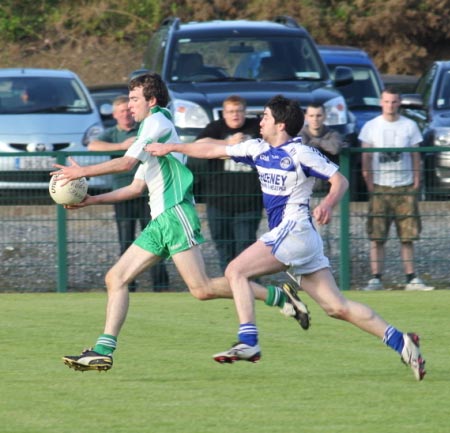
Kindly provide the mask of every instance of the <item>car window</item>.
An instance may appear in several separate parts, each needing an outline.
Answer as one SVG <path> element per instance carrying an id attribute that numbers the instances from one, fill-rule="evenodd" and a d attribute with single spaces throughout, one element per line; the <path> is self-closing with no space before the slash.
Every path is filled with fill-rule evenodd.
<path id="1" fill-rule="evenodd" d="M 416 92 L 422 96 L 423 102 L 425 107 L 429 106 L 430 103 L 429 98 L 430 100 L 431 89 L 437 72 L 437 68 L 434 64 L 420 79 L 418 83 L 416 88 Z"/>
<path id="2" fill-rule="evenodd" d="M 86 113 L 91 112 L 92 109 L 83 90 L 76 80 L 66 78 L 44 77 L 0 77 L 0 114 L 53 113 Z"/>
<path id="3" fill-rule="evenodd" d="M 168 27 L 164 27 L 157 31 L 154 35 L 149 41 L 149 43 L 144 54 L 144 59 L 146 68 L 156 72 L 161 73 L 163 67 L 165 43 L 167 39 Z"/>
<path id="4" fill-rule="evenodd" d="M 95 90 L 91 91 L 91 97 L 99 108 L 103 104 L 112 104 L 115 98 L 122 95 L 128 96 L 128 88 L 124 87 L 123 89 L 109 89 Z"/>
<path id="5" fill-rule="evenodd" d="M 323 79 L 324 73 L 321 62 L 312 44 L 309 39 L 300 37 L 296 38 L 272 37 L 264 38 L 244 37 L 218 39 L 204 38 L 195 39 L 187 38 L 178 40 L 171 61 L 170 75 L 169 80 L 173 82 L 193 81 L 211 81 L 229 78 L 272 80 L 282 80 Z"/>
<path id="6" fill-rule="evenodd" d="M 437 93 L 436 104 L 437 108 L 442 109 L 446 109 L 450 108 L 450 70 L 445 70 L 447 71 L 443 71 L 441 79 L 439 84 L 439 88 Z"/>
<path id="7" fill-rule="evenodd" d="M 350 65 L 353 73 L 354 81 L 350 84 L 342 86 L 339 89 L 345 98 L 350 108 L 358 106 L 379 106 L 379 99 L 382 92 L 374 71 L 370 68 L 362 66 L 356 66 Z M 334 74 L 335 68 L 340 65 L 328 65 L 331 76 L 334 80 Z"/>

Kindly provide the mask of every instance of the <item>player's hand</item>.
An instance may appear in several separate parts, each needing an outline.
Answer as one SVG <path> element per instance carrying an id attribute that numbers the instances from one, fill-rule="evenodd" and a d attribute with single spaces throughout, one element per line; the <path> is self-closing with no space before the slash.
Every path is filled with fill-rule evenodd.
<path id="1" fill-rule="evenodd" d="M 64 205 L 64 208 L 70 210 L 74 210 L 82 208 L 88 206 L 92 204 L 92 196 L 91 196 L 88 194 L 87 193 L 85 197 L 80 203 L 69 205 Z"/>
<path id="2" fill-rule="evenodd" d="M 69 157 L 68 160 L 70 164 L 69 166 L 66 166 L 58 164 L 53 164 L 53 167 L 57 168 L 60 170 L 50 172 L 50 176 L 57 175 L 58 177 L 58 181 L 62 181 L 61 186 L 63 186 L 69 182 L 69 181 L 77 179 L 84 176 L 80 172 L 80 165 L 71 157 Z"/>
<path id="3" fill-rule="evenodd" d="M 170 146 L 166 144 L 162 143 L 150 143 L 152 144 L 147 144 L 144 149 L 147 152 L 154 156 L 164 156 L 171 152 L 170 147 Z"/>
<path id="4" fill-rule="evenodd" d="M 327 224 L 331 221 L 332 213 L 333 209 L 329 206 L 325 204 L 322 202 L 314 209 L 313 214 L 314 217 L 319 225 L 323 225 Z"/>

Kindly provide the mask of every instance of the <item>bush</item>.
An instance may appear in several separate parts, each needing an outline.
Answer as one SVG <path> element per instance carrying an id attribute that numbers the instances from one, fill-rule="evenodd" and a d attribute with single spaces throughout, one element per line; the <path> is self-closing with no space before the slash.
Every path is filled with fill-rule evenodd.
<path id="1" fill-rule="evenodd" d="M 363 0 L 332 1 L 328 0 L 273 0 L 269 3 L 265 0 L 215 0 L 208 2 L 201 0 L 176 0 L 168 3 L 158 0 L 82 0 L 75 2 L 71 0 L 21 0 L 3 0 L 0 6 L 0 40 L 4 45 L 19 44 L 19 50 L 39 52 L 44 49 L 57 49 L 65 44 L 85 47 L 87 38 L 91 44 L 93 38 L 98 38 L 98 44 L 127 43 L 130 50 L 143 49 L 151 33 L 166 16 L 178 15 L 183 21 L 221 19 L 270 19 L 276 15 L 290 15 L 302 23 L 319 43 L 326 43 L 357 46 L 369 52 L 382 73 L 419 75 L 425 66 L 433 60 L 447 57 L 450 53 L 447 41 L 450 36 L 447 16 L 450 0 L 374 0 L 370 2 Z M 4 52 L 4 58 L 9 58 L 9 54 Z"/>

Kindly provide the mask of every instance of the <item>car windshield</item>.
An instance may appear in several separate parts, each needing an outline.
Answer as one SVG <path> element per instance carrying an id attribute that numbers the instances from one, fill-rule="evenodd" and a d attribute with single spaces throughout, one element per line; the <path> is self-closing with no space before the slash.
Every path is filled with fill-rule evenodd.
<path id="1" fill-rule="evenodd" d="M 192 38 L 178 39 L 171 61 L 169 82 L 233 81 L 258 80 L 262 81 L 305 80 L 323 80 L 327 76 L 317 53 L 309 39 L 301 37 L 293 38 L 276 37 L 258 38 L 252 37 L 240 37 L 215 39 L 209 38 L 196 39 Z"/>
<path id="2" fill-rule="evenodd" d="M 381 89 L 373 70 L 367 67 L 350 65 L 333 65 L 327 64 L 333 79 L 336 66 L 346 66 L 352 69 L 354 80 L 351 84 L 345 85 L 340 87 L 339 90 L 343 95 L 350 109 L 351 108 L 369 106 L 379 106 L 380 104 L 379 100 L 381 93 Z"/>
<path id="3" fill-rule="evenodd" d="M 90 93 L 92 98 L 98 107 L 104 104 L 112 104 L 115 98 L 123 95 L 128 97 L 128 87 L 124 86 L 123 88 L 101 89 L 100 90 L 96 89 L 90 89 Z"/>
<path id="4" fill-rule="evenodd" d="M 450 109 L 450 69 L 443 72 L 440 83 L 439 89 L 437 93 L 436 106 L 440 109 Z"/>
<path id="5" fill-rule="evenodd" d="M 50 77 L 21 76 L 19 77 L 0 77 L 0 114 L 64 113 L 90 113 L 92 109 L 83 90 L 76 80 L 68 78 Z"/>

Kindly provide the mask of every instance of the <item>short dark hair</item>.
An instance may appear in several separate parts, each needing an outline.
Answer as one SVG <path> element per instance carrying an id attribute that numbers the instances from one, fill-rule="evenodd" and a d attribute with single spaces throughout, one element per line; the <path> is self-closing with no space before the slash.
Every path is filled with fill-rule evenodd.
<path id="1" fill-rule="evenodd" d="M 148 102 L 152 97 L 155 97 L 158 105 L 162 107 L 166 107 L 169 101 L 169 96 L 167 87 L 159 74 L 155 73 L 145 73 L 134 78 L 130 80 L 128 87 L 130 91 L 138 87 L 143 87 L 143 95 Z"/>
<path id="2" fill-rule="evenodd" d="M 282 95 L 276 95 L 269 100 L 265 106 L 265 108 L 269 108 L 276 123 L 284 123 L 286 131 L 291 137 L 296 137 L 304 125 L 304 113 L 298 102 L 287 98 Z"/>
<path id="3" fill-rule="evenodd" d="M 397 87 L 393 86 L 389 86 L 385 88 L 384 88 L 382 92 L 383 93 L 387 93 L 389 94 L 401 96 L 401 92 L 400 91 Z"/>
<path id="4" fill-rule="evenodd" d="M 316 102 L 312 102 L 307 105 L 307 108 L 320 108 L 324 111 L 325 111 L 325 107 L 324 107 L 323 103 Z"/>

